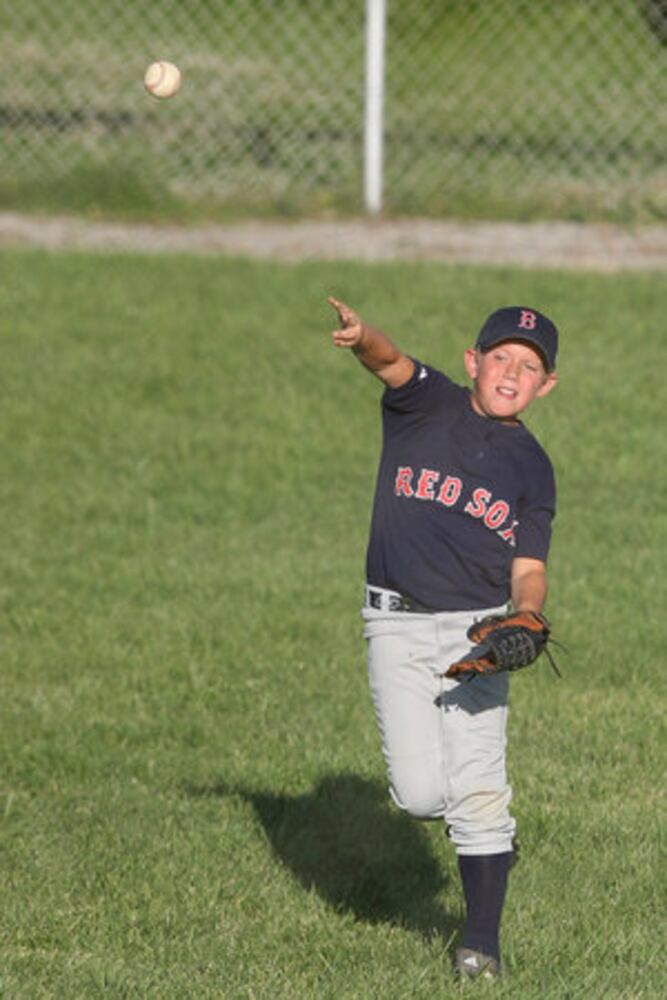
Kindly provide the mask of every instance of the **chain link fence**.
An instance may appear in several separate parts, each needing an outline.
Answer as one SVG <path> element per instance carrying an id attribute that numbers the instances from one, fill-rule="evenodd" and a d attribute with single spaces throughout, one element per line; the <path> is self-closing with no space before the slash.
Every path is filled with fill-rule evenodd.
<path id="1" fill-rule="evenodd" d="M 178 200 L 220 205 L 236 212 L 360 212 L 363 208 L 365 1 L 357 0 L 165 0 L 151 4 L 119 0 L 94 5 L 84 0 L 0 0 L 0 200 L 17 193 L 28 203 L 46 189 L 80 204 L 119 190 L 131 204 L 133 190 L 158 191 Z M 387 0 L 383 203 L 386 212 L 479 217 L 560 217 L 641 221 L 667 218 L 667 3 L 662 0 Z M 183 89 L 173 100 L 158 102 L 143 91 L 143 71 L 153 59 L 170 59 L 183 70 Z"/>

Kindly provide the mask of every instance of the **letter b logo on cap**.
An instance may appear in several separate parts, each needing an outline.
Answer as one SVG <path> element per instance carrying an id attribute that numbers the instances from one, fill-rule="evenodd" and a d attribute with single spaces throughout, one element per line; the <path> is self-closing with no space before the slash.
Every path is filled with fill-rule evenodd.
<path id="1" fill-rule="evenodd" d="M 521 313 L 519 323 L 519 328 L 533 330 L 536 328 L 537 318 L 534 312 L 527 310 L 522 310 Z"/>

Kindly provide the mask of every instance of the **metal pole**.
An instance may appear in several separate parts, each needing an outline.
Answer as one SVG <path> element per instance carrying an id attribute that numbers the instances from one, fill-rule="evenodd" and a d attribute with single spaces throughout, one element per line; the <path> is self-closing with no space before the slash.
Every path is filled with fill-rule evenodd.
<path id="1" fill-rule="evenodd" d="M 386 0 L 366 0 L 366 70 L 365 93 L 364 160 L 364 204 L 367 213 L 376 214 L 382 210 L 383 186 L 383 123 L 385 71 Z"/>

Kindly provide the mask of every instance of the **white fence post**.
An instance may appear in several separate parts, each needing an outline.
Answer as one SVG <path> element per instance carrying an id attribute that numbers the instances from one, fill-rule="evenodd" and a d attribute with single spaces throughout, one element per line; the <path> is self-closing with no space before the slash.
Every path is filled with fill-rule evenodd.
<path id="1" fill-rule="evenodd" d="M 382 208 L 383 186 L 383 123 L 385 71 L 386 0 L 366 0 L 366 48 L 365 93 L 364 154 L 364 203 L 367 213 L 378 214 Z"/>

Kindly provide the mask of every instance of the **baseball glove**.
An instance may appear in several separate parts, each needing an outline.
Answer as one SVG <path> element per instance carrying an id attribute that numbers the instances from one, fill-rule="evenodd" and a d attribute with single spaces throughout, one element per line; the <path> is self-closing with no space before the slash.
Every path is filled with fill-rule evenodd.
<path id="1" fill-rule="evenodd" d="M 560 672 L 547 648 L 551 629 L 548 620 L 540 613 L 524 611 L 505 615 L 491 615 L 476 622 L 467 630 L 467 636 L 475 645 L 462 659 L 452 664 L 446 672 L 447 677 L 463 680 L 469 680 L 478 675 L 489 675 L 505 671 L 514 671 L 532 664 L 544 650 L 558 677 Z"/>

